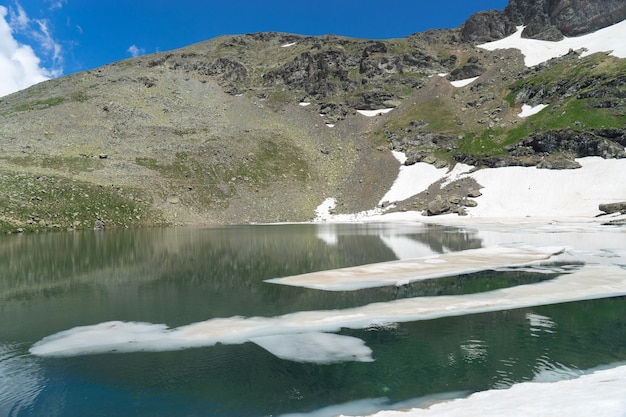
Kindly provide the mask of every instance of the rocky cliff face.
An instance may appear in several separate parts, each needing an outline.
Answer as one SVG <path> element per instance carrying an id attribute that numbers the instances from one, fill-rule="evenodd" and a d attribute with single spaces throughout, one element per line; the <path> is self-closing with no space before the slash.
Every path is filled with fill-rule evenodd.
<path id="1" fill-rule="evenodd" d="M 464 41 L 473 42 L 484 42 L 500 39 L 514 32 L 519 25 L 525 25 L 523 37 L 550 40 L 559 40 L 564 37 L 572 37 L 595 31 L 626 19 L 626 3 L 622 0 L 511 0 L 504 11 L 489 11 L 477 13 L 469 18 L 462 29 L 461 36 Z"/>

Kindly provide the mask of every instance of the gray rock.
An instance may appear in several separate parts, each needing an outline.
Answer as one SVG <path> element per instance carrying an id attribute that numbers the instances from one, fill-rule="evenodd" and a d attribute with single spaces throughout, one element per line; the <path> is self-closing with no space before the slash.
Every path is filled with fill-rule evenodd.
<path id="1" fill-rule="evenodd" d="M 610 214 L 614 213 L 619 212 L 626 214 L 626 201 L 622 201 L 622 202 L 599 204 L 599 210 L 605 212 L 606 214 Z"/>
<path id="2" fill-rule="evenodd" d="M 93 230 L 98 231 L 104 230 L 105 228 L 105 224 L 103 220 L 101 219 L 97 219 L 94 223 L 94 225 Z"/>
<path id="3" fill-rule="evenodd" d="M 437 198 L 429 203 L 427 209 L 427 214 L 430 216 L 439 215 L 448 212 L 450 209 L 450 203 L 439 196 Z"/>
<path id="4" fill-rule="evenodd" d="M 561 155 L 554 155 L 545 158 L 537 164 L 537 168 L 542 169 L 559 169 L 557 170 L 566 169 L 577 169 L 581 167 L 579 163 L 572 158 Z"/>
<path id="5" fill-rule="evenodd" d="M 573 37 L 592 32 L 619 22 L 626 19 L 626 3 L 622 0 L 510 0 L 504 11 L 495 10 L 480 12 L 470 17 L 463 26 L 461 32 L 461 40 L 469 42 L 484 42 L 500 39 L 513 33 L 518 25 L 525 25 L 522 37 L 550 40 L 561 40 L 564 36 Z"/>

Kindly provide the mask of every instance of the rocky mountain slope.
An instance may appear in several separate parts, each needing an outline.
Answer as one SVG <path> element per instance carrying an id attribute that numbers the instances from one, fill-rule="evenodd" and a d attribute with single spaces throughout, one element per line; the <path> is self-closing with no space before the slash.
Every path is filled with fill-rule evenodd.
<path id="1" fill-rule="evenodd" d="M 530 1 L 512 0 L 505 11 L 475 14 L 462 28 L 417 33 L 402 39 L 375 41 L 331 36 L 311 37 L 279 33 L 263 33 L 222 37 L 177 50 L 117 62 L 104 67 L 45 82 L 0 99 L 0 229 L 10 230 L 116 227 L 166 224 L 304 221 L 314 218 L 314 210 L 328 195 L 338 198 L 337 212 L 352 212 L 374 208 L 395 179 L 399 164 L 388 150 L 405 152 L 408 165 L 420 161 L 448 167 L 460 161 L 477 166 L 534 165 L 545 168 L 576 168 L 575 157 L 594 155 L 623 159 L 626 142 L 626 62 L 602 53 L 580 58 L 577 52 L 532 68 L 525 67 L 522 54 L 515 50 L 490 51 L 476 46 L 478 41 L 508 34 L 521 22 L 543 21 L 559 30 L 563 34 L 582 32 L 610 23 L 622 12 L 621 2 Z M 600 16 L 591 27 L 585 22 L 565 27 L 560 22 L 581 4 L 586 12 Z M 450 190 L 436 188 L 412 203 L 411 209 L 425 210 Z M 549 104 L 549 109 L 523 120 L 518 114 L 522 105 Z M 385 108 L 394 110 L 371 117 L 356 110 L 376 110 Z M 480 76 L 479 81 L 457 88 L 452 82 Z M 448 208 L 457 212 L 463 198 Z M 478 184 L 466 184 L 467 191 L 476 189 Z"/>
<path id="2" fill-rule="evenodd" d="M 485 42 L 499 39 L 514 33 L 517 26 L 525 26 L 523 36 L 531 38 L 557 41 L 564 37 L 574 37 L 595 31 L 626 19 L 626 3 L 620 0 L 510 0 L 504 11 L 495 10 L 478 13 L 470 17 L 463 27 L 461 36 L 464 41 L 480 41 Z"/>

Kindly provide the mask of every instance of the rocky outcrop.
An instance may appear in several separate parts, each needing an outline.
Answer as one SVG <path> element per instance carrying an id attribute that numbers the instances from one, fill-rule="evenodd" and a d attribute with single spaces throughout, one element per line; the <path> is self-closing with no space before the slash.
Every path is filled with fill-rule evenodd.
<path id="1" fill-rule="evenodd" d="M 502 11 L 492 10 L 477 13 L 471 16 L 464 24 L 461 31 L 461 39 L 466 42 L 473 42 L 478 43 L 491 41 L 501 39 L 515 32 L 516 28 L 515 22 L 511 21 L 507 15 Z"/>
<path id="2" fill-rule="evenodd" d="M 485 72 L 485 69 L 481 66 L 475 63 L 469 62 L 469 63 L 459 68 L 453 70 L 447 78 L 451 81 L 462 80 L 477 77 L 481 75 Z"/>
<path id="3" fill-rule="evenodd" d="M 622 202 L 599 204 L 599 210 L 602 211 L 607 214 L 611 214 L 619 212 L 623 214 L 626 214 L 626 201 L 622 201 Z"/>
<path id="4" fill-rule="evenodd" d="M 473 178 L 462 178 L 446 184 L 441 180 L 434 183 L 426 190 L 403 201 L 393 203 L 392 207 L 388 208 L 388 212 L 409 211 L 419 211 L 426 216 L 436 216 L 444 214 L 456 214 L 461 216 L 467 214 L 466 208 L 471 207 L 476 207 L 479 203 L 473 199 L 482 195 L 479 189 L 482 188 Z"/>
<path id="5" fill-rule="evenodd" d="M 461 33 L 461 39 L 469 42 L 485 42 L 500 39 L 513 33 L 519 25 L 525 26 L 522 37 L 550 40 L 561 40 L 564 36 L 571 37 L 592 32 L 619 22 L 626 19 L 626 3 L 622 0 L 510 0 L 504 11 L 495 10 L 486 12 L 480 12 L 470 17 L 463 26 Z"/>
<path id="6" fill-rule="evenodd" d="M 526 147 L 532 149 L 534 153 L 552 154 L 557 153 L 568 153 L 577 158 L 589 156 L 599 156 L 605 158 L 626 158 L 626 153 L 623 146 L 607 137 L 601 135 L 602 130 L 598 130 L 594 132 L 586 131 L 578 131 L 571 129 L 555 130 L 535 134 L 528 138 L 515 147 Z M 620 139 L 622 142 L 626 136 L 626 131 L 622 131 Z"/>
<path id="7" fill-rule="evenodd" d="M 277 70 L 266 73 L 263 77 L 264 85 L 269 86 L 274 85 L 280 82 L 292 88 L 303 90 L 309 95 L 315 98 L 323 98 L 339 90 L 346 91 L 352 88 L 354 84 L 349 78 L 346 66 L 347 56 L 342 51 L 334 50 L 329 50 L 317 53 L 304 52 L 296 57 L 292 62 Z"/>
<path id="8" fill-rule="evenodd" d="M 614 129 L 598 129 L 590 131 L 579 131 L 568 128 L 535 133 L 518 144 L 504 148 L 508 153 L 504 155 L 471 155 L 460 153 L 453 155 L 456 161 L 476 166 L 495 168 L 509 166 L 534 166 L 545 169 L 575 169 L 581 166 L 574 159 L 591 156 L 597 156 L 607 159 L 617 159 L 626 158 L 626 152 L 622 143 L 626 142 L 626 130 Z"/>

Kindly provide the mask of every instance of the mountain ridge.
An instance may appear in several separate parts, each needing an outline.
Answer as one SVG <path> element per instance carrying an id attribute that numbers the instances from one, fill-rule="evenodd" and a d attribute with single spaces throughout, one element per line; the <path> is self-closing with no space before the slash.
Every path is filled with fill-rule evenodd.
<path id="1" fill-rule="evenodd" d="M 126 60 L 46 82 L 0 99 L 2 134 L 0 228 L 9 231 L 38 229 L 53 230 L 99 227 L 129 227 L 164 224 L 215 224 L 312 220 L 317 206 L 329 195 L 337 198 L 336 212 L 349 213 L 375 208 L 396 177 L 399 164 L 388 150 L 406 153 L 408 165 L 423 161 L 442 168 L 460 162 L 489 167 L 517 165 L 573 169 L 575 157 L 597 155 L 609 158 L 624 158 L 626 78 L 624 60 L 600 54 L 582 58 L 575 52 L 531 69 L 525 66 L 522 54 L 514 50 L 488 51 L 462 39 L 467 24 L 461 28 L 429 31 L 386 41 L 355 39 L 332 35 L 316 37 L 271 32 L 220 37 L 180 49 Z M 415 199 L 397 205 L 397 209 L 463 214 L 480 184 L 455 184 L 426 193 Z M 523 120 L 517 115 L 522 104 L 534 105 L 550 102 L 553 108 Z M 394 110 L 370 118 L 356 111 L 384 109 Z M 479 76 L 479 80 L 457 88 L 451 82 Z M 434 210 L 433 201 L 445 201 L 444 210 Z"/>

